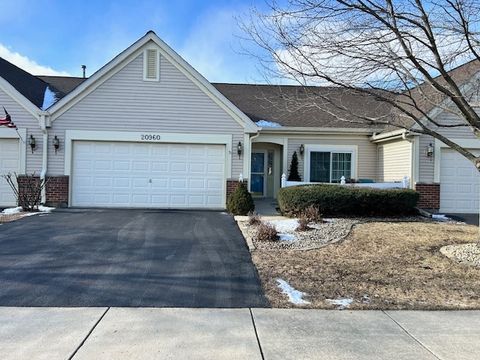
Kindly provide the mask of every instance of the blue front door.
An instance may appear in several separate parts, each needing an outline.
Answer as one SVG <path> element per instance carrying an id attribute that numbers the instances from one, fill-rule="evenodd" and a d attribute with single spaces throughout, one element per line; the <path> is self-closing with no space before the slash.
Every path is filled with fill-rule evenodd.
<path id="1" fill-rule="evenodd" d="M 265 179 L 265 152 L 252 152 L 251 163 L 251 184 L 250 188 L 253 195 L 262 196 L 264 195 Z"/>

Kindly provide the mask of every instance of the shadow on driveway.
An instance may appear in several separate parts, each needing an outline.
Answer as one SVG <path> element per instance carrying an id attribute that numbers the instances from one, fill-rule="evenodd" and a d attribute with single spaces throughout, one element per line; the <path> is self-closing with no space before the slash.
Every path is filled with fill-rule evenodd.
<path id="1" fill-rule="evenodd" d="M 225 213 L 204 211 L 121 210 L 66 210 L 47 214 L 37 215 L 0 226 L 0 306 L 97 306 L 164 307 L 267 307 L 268 303 L 263 293 L 258 276 L 243 238 L 233 218 Z"/>
<path id="2" fill-rule="evenodd" d="M 449 214 L 445 215 L 455 220 L 464 222 L 470 225 L 474 225 L 478 226 L 479 224 L 479 214 L 461 214 L 457 213 L 459 214 Z"/>

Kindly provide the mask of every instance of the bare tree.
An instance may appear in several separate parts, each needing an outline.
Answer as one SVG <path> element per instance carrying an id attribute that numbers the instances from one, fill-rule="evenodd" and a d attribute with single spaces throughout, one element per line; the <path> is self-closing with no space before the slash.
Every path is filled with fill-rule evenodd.
<path id="1" fill-rule="evenodd" d="M 22 207 L 24 211 L 38 211 L 38 207 L 40 204 L 42 191 L 46 186 L 48 182 L 48 179 L 41 179 L 33 173 L 19 176 L 17 173 L 9 173 L 2 176 L 8 184 L 13 192 L 17 202 L 17 205 Z"/>
<path id="2" fill-rule="evenodd" d="M 305 106 L 316 106 L 340 120 L 365 124 L 406 129 L 413 132 L 429 135 L 441 141 L 467 158 L 480 170 L 480 157 L 451 140 L 444 131 L 449 128 L 463 128 L 480 138 L 480 117 L 474 108 L 480 105 L 480 76 L 476 74 L 480 69 L 480 2 L 476 0 L 289 0 L 280 4 L 275 1 L 268 2 L 268 11 L 252 9 L 249 19 L 240 22 L 250 41 L 261 47 L 263 56 L 258 57 L 269 74 L 289 79 L 304 85 L 312 84 L 331 85 L 331 92 L 309 92 L 316 99 Z M 390 111 L 353 112 L 338 91 L 371 99 L 386 106 Z M 435 118 L 432 109 L 440 109 L 457 115 L 455 121 L 442 122 Z"/>

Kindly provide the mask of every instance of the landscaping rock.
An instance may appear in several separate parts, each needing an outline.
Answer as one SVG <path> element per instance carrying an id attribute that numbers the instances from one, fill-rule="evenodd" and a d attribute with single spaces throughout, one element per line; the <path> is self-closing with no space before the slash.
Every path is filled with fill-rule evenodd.
<path id="1" fill-rule="evenodd" d="M 335 219 L 335 221 L 315 224 L 311 224 L 312 229 L 307 231 L 300 232 L 294 231 L 285 232 L 285 228 L 283 235 L 287 234 L 292 235 L 284 238 L 288 238 L 288 241 L 260 241 L 256 240 L 256 230 L 257 226 L 253 225 L 249 225 L 245 222 L 239 221 L 239 226 L 248 242 L 252 241 L 255 249 L 267 250 L 271 249 L 300 250 L 307 250 L 316 249 L 343 239 L 349 234 L 353 226 L 360 221 L 353 219 Z M 291 240 L 294 236 L 295 240 Z"/>
<path id="2" fill-rule="evenodd" d="M 441 253 L 451 259 L 463 264 L 471 266 L 480 267 L 480 245 L 476 243 L 469 243 L 467 244 L 460 244 L 444 246 L 440 250 Z"/>

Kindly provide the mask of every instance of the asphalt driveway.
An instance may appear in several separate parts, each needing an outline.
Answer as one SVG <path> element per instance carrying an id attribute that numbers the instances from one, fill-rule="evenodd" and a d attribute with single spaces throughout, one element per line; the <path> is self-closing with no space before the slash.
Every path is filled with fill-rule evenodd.
<path id="1" fill-rule="evenodd" d="M 37 215 L 0 226 L 0 306 L 65 306 L 188 307 L 263 307 L 268 306 L 248 250 L 241 234 L 233 219 L 226 213 L 203 211 L 127 210 L 67 210 L 48 214 Z"/>

